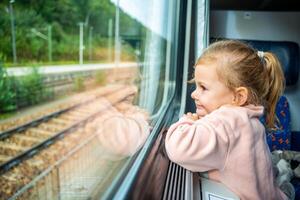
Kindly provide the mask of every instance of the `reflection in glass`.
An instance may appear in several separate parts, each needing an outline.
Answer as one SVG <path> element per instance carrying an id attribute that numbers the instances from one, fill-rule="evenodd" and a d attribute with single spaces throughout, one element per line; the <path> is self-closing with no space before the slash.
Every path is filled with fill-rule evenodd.
<path id="1" fill-rule="evenodd" d="M 111 115 L 101 123 L 101 127 L 98 128 L 97 132 L 100 143 L 105 150 L 103 153 L 107 155 L 109 159 L 117 160 L 125 158 L 134 155 L 141 147 L 144 143 L 146 139 L 149 134 L 149 126 L 145 115 L 136 108 L 132 107 L 131 110 L 124 115 L 116 111 L 112 111 Z"/>

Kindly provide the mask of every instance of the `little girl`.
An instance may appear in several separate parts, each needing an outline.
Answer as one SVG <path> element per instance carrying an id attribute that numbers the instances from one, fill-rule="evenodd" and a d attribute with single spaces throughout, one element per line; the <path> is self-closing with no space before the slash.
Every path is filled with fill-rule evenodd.
<path id="1" fill-rule="evenodd" d="M 165 145 L 169 158 L 174 162 L 189 170 L 197 172 L 208 172 L 209 178 L 222 183 L 243 200 L 269 200 L 288 199 L 276 184 L 274 179 L 270 152 L 266 142 L 265 127 L 258 119 L 265 113 L 268 128 L 274 128 L 276 102 L 284 89 L 284 76 L 279 62 L 274 54 L 267 52 L 259 52 L 239 41 L 228 40 L 216 42 L 209 46 L 199 58 L 195 66 L 195 77 L 196 89 L 191 95 L 196 105 L 196 113 L 185 115 L 170 127 L 166 136 Z"/>

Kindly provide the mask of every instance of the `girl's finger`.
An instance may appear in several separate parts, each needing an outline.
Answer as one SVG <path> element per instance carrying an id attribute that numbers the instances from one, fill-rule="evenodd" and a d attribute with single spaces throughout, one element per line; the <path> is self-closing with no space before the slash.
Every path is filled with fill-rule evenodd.
<path id="1" fill-rule="evenodd" d="M 192 114 L 193 119 L 197 120 L 198 119 L 198 115 L 195 113 Z"/>

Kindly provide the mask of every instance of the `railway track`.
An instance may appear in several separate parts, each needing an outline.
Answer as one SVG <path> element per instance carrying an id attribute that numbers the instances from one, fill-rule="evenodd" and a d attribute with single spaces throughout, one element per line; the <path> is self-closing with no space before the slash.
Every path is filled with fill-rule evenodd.
<path id="1" fill-rule="evenodd" d="M 113 86 L 115 87 L 103 88 L 100 93 L 94 94 L 92 98 L 87 98 L 83 103 L 75 104 L 69 107 L 45 115 L 30 122 L 9 129 L 0 133 L 0 186 L 1 184 L 0 195 L 1 199 L 8 199 L 14 194 L 29 183 L 37 176 L 54 164 L 63 156 L 79 146 L 96 131 L 88 126 L 95 120 L 108 115 L 113 106 L 117 106 L 131 98 L 136 92 L 136 88 L 128 86 Z"/>
<path id="2" fill-rule="evenodd" d="M 41 151 L 65 136 L 65 135 L 70 134 L 90 120 L 98 116 L 111 106 L 117 104 L 135 93 L 135 88 L 126 86 L 127 87 L 117 87 L 103 90 L 102 94 L 98 94 L 94 97 L 82 103 L 54 112 L 22 125 L 0 132 L 0 174 L 1 176 L 27 159 L 37 154 Z"/>

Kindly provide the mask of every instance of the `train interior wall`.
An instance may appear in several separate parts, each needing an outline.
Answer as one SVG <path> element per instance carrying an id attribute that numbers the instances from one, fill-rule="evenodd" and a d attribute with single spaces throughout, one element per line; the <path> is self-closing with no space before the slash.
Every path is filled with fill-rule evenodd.
<path id="1" fill-rule="evenodd" d="M 241 39 L 252 40 L 275 41 L 289 41 L 296 42 L 300 47 L 300 27 L 299 22 L 300 16 L 300 12 L 274 12 L 252 11 L 210 10 L 210 26 L 209 33 L 211 38 L 220 38 Z M 284 94 L 287 98 L 289 102 L 291 115 L 291 127 L 292 131 L 300 131 L 300 123 L 299 119 L 300 115 L 300 76 L 297 85 L 286 87 Z"/>

